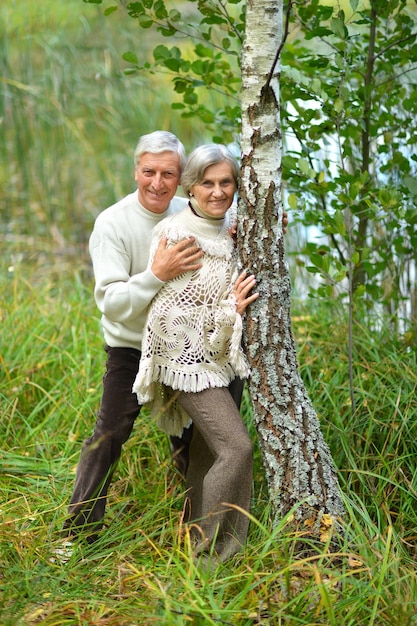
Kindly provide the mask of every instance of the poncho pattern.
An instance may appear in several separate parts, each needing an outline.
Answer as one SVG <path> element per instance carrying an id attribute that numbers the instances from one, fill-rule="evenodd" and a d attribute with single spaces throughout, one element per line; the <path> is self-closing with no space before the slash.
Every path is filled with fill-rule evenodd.
<path id="1" fill-rule="evenodd" d="M 219 221 L 199 218 L 188 207 L 176 215 L 161 221 L 155 229 L 150 258 L 151 264 L 160 239 L 164 234 L 168 239 L 168 245 L 173 245 L 186 237 L 193 236 L 204 253 L 201 270 L 189 272 L 165 283 L 150 305 L 142 346 L 142 354 L 138 373 L 133 388 L 140 404 L 149 406 L 160 427 L 171 435 L 180 435 L 183 428 L 191 422 L 190 418 L 175 401 L 175 391 L 198 392 L 211 387 L 225 387 L 237 376 L 245 379 L 249 374 L 249 366 L 241 348 L 242 330 L 242 317 L 237 313 L 233 289 L 237 274 L 234 243 L 228 231 L 232 216 Z"/>

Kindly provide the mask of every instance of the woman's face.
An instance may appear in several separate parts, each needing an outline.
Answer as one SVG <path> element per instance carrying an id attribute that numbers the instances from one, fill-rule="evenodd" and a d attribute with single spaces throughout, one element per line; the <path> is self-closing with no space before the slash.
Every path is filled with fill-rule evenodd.
<path id="1" fill-rule="evenodd" d="M 201 210 L 208 216 L 218 218 L 224 216 L 226 212 L 231 205 L 236 191 L 236 186 L 231 166 L 225 161 L 212 165 L 206 168 L 202 180 L 191 188 L 191 193 L 195 198 Z"/>

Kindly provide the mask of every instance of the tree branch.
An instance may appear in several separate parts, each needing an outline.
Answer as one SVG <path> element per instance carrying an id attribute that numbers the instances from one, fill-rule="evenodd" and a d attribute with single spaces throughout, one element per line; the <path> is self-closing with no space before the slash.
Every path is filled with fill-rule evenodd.
<path id="1" fill-rule="evenodd" d="M 382 56 L 391 48 L 398 45 L 406 42 L 412 40 L 414 41 L 416 39 L 417 33 L 412 33 L 406 37 L 399 39 L 393 41 L 384 48 L 382 48 L 377 54 L 376 53 L 374 58 L 376 59 Z"/>
<path id="2" fill-rule="evenodd" d="M 262 89 L 262 93 L 264 94 L 268 93 L 269 87 L 275 71 L 276 66 L 279 60 L 282 50 L 284 46 L 289 33 L 289 25 L 293 1 L 289 0 L 286 13 L 285 25 L 283 37 L 281 42 L 279 46 L 265 85 Z"/>

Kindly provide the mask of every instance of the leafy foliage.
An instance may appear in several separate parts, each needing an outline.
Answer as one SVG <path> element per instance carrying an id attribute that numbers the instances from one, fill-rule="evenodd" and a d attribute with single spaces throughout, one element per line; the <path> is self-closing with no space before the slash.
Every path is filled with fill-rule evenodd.
<path id="1" fill-rule="evenodd" d="M 240 109 L 239 103 L 240 79 L 238 56 L 244 33 L 244 14 L 241 1 L 235 0 L 228 2 L 213 2 L 209 0 L 188 0 L 192 5 L 188 12 L 187 4 L 170 10 L 163 0 L 147 0 L 143 2 L 119 3 L 119 6 L 110 6 L 103 11 L 108 15 L 122 7 L 130 17 L 136 19 L 140 27 L 144 29 L 154 28 L 162 39 L 172 38 L 179 44 L 170 46 L 160 43 L 155 46 L 152 59 L 141 61 L 137 52 L 130 50 L 123 53 L 123 59 L 132 65 L 126 70 L 127 74 L 163 72 L 172 75 L 173 90 L 178 97 L 172 104 L 172 108 L 181 112 L 183 118 L 197 118 L 204 122 L 216 141 L 223 142 L 235 141 L 239 123 Z M 224 102 L 214 110 L 206 104 L 205 93 L 207 89 L 220 94 Z M 92 0 L 96 4 L 102 1 Z"/>
<path id="2" fill-rule="evenodd" d="M 318 0 L 305 3 L 289 3 L 289 30 L 281 60 L 282 121 L 285 147 L 283 174 L 287 201 L 297 219 L 304 227 L 318 229 L 320 240 L 306 241 L 297 255 L 299 264 L 320 278 L 319 285 L 309 291 L 324 298 L 356 294 L 356 303 L 382 303 L 387 314 L 413 320 L 416 316 L 414 277 L 416 269 L 417 219 L 416 151 L 417 71 L 416 17 L 406 0 L 372 0 L 369 6 L 353 0 L 347 9 L 324 5 Z M 203 0 L 188 3 L 169 10 L 162 0 L 148 0 L 109 7 L 105 12 L 110 13 L 123 5 L 129 16 L 136 19 L 142 28 L 154 28 L 164 37 L 176 40 L 177 45 L 157 44 L 153 51 L 153 59 L 140 63 L 135 52 L 125 52 L 124 59 L 133 65 L 127 72 L 166 72 L 172 76 L 174 91 L 182 100 L 171 103 L 184 117 L 203 120 L 215 141 L 238 141 L 240 120 L 239 97 L 240 84 L 239 53 L 244 34 L 244 3 Z M 202 95 L 209 89 L 222 94 L 222 104 L 214 110 L 202 102 Z"/>
<path id="3" fill-rule="evenodd" d="M 415 175 L 416 165 L 417 62 L 416 21 L 405 1 L 384 2 L 373 0 L 368 8 L 359 8 L 357 0 L 352 0 L 350 15 L 313 1 L 299 7 L 292 19 L 301 37 L 287 42 L 283 55 L 282 99 L 285 104 L 282 116 L 287 149 L 284 164 L 290 206 L 300 208 L 300 220 L 306 225 L 313 225 L 326 235 L 325 243 L 307 242 L 304 251 L 309 259 L 309 271 L 317 273 L 325 280 L 319 293 L 330 296 L 335 286 L 350 276 L 353 288 L 369 302 L 383 302 L 389 313 L 396 314 L 403 300 L 413 301 L 414 289 L 409 279 L 416 267 L 417 224 Z"/>

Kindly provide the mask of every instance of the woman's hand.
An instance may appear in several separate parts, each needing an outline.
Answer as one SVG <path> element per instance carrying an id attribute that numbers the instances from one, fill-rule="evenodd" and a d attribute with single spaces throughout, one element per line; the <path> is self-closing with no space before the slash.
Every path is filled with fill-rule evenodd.
<path id="1" fill-rule="evenodd" d="M 233 292 L 236 302 L 236 310 L 241 316 L 249 304 L 258 298 L 259 294 L 258 291 L 249 296 L 248 295 L 255 285 L 257 283 L 254 275 L 250 275 L 247 270 L 244 270 L 237 279 L 234 286 Z"/>

